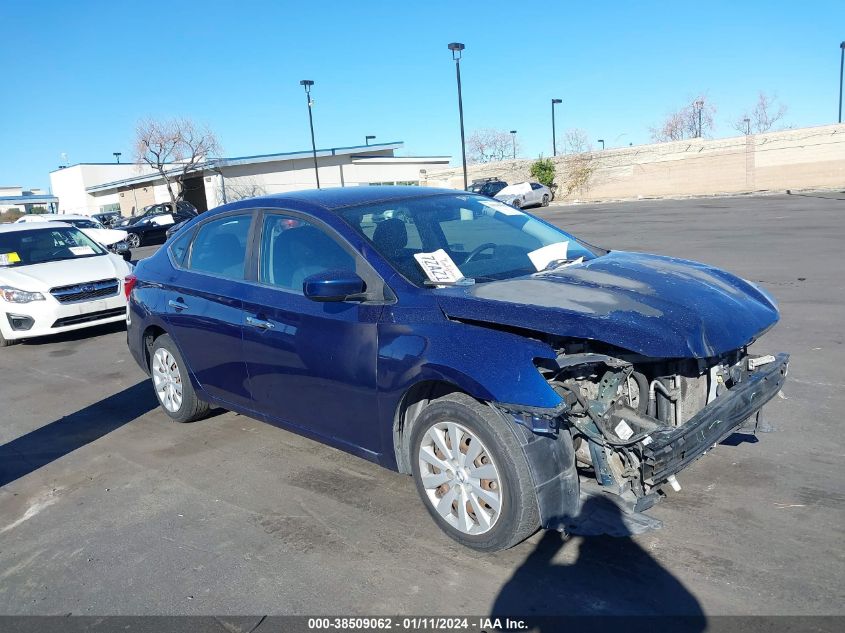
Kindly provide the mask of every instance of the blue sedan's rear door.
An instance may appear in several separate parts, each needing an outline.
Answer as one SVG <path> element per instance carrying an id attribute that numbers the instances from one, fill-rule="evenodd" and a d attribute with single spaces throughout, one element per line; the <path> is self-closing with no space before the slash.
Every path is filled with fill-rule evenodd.
<path id="1" fill-rule="evenodd" d="M 383 306 L 349 302 L 319 303 L 305 297 L 301 291 L 304 278 L 321 270 L 355 269 L 355 256 L 330 234 L 330 229 L 281 214 L 268 213 L 264 216 L 257 270 L 258 281 L 245 289 L 243 345 L 254 409 L 271 422 L 293 425 L 362 456 L 372 458 L 381 451 L 376 398 L 377 325 Z"/>

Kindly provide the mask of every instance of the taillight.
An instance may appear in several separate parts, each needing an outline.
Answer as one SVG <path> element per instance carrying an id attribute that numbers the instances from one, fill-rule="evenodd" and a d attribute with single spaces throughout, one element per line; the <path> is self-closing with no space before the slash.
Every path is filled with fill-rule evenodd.
<path id="1" fill-rule="evenodd" d="M 137 278 L 134 274 L 130 274 L 124 278 L 124 292 L 127 300 L 128 300 L 132 290 L 137 282 Z"/>

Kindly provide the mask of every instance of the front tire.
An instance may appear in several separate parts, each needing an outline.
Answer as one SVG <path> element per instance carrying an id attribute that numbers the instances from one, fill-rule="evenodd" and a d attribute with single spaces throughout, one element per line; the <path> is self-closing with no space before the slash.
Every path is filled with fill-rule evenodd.
<path id="1" fill-rule="evenodd" d="M 162 408 L 168 416 L 177 422 L 184 423 L 191 422 L 204 416 L 208 410 L 208 404 L 198 399 L 189 377 L 187 367 L 177 348 L 169 335 L 163 334 L 153 342 L 150 359 L 150 375 L 157 398 Z"/>
<path id="2" fill-rule="evenodd" d="M 542 207 L 548 207 L 550 202 L 550 199 L 548 194 L 544 194 L 542 200 Z"/>
<path id="3" fill-rule="evenodd" d="M 411 432 L 411 463 L 417 490 L 427 510 L 441 529 L 462 545 L 481 551 L 497 551 L 514 546 L 535 532 L 540 526 L 538 503 L 528 463 L 513 431 L 493 410 L 464 394 L 457 393 L 445 396 L 431 403 L 418 417 Z"/>
<path id="4" fill-rule="evenodd" d="M 127 237 L 127 242 L 130 248 L 135 249 L 139 248 L 141 245 L 141 239 L 139 235 L 135 233 L 129 233 Z"/>
<path id="5" fill-rule="evenodd" d="M 6 340 L 1 331 L 0 333 L 0 348 L 7 347 L 12 345 L 16 343 L 18 341 L 12 340 Z"/>

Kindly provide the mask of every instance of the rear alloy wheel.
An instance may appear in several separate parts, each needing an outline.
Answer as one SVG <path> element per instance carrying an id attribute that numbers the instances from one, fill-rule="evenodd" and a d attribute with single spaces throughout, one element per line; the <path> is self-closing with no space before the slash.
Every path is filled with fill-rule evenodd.
<path id="1" fill-rule="evenodd" d="M 548 194 L 544 194 L 542 200 L 542 206 L 545 207 L 549 206 L 550 199 Z"/>
<path id="2" fill-rule="evenodd" d="M 127 237 L 127 242 L 130 248 L 137 248 L 141 246 L 141 240 L 139 235 L 135 233 L 129 233 Z"/>
<path id="3" fill-rule="evenodd" d="M 208 411 L 208 405 L 198 399 L 195 391 L 192 386 L 183 360 L 170 337 L 165 334 L 155 340 L 151 351 L 150 368 L 150 373 L 154 389 L 159 402 L 166 413 L 177 422 L 190 422 L 200 418 Z"/>
<path id="4" fill-rule="evenodd" d="M 539 511 L 535 492 L 527 461 L 513 431 L 493 410 L 464 394 L 457 393 L 440 398 L 428 406 L 414 423 L 411 440 L 413 474 L 418 491 L 427 509 L 442 530 L 461 544 L 482 551 L 495 551 L 511 547 L 531 535 L 539 526 Z"/>

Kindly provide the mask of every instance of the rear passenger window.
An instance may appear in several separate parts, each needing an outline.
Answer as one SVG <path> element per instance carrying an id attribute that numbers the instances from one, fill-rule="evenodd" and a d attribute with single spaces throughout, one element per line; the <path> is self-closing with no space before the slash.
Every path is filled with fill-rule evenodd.
<path id="1" fill-rule="evenodd" d="M 197 232 L 191 248 L 190 264 L 188 268 L 194 271 L 213 274 L 232 279 L 244 279 L 244 274 L 247 243 L 251 221 L 251 214 L 229 216 L 203 224 Z"/>
<path id="2" fill-rule="evenodd" d="M 300 293 L 303 293 L 303 282 L 308 276 L 329 270 L 346 270 L 355 273 L 355 262 L 354 257 L 322 230 L 307 222 L 295 218 L 274 214 L 265 216 L 261 241 L 259 276 L 261 282 Z"/>
<path id="3" fill-rule="evenodd" d="M 190 230 L 185 232 L 185 234 L 176 239 L 170 247 L 170 252 L 175 263 L 179 266 L 183 266 L 185 261 L 193 231 Z"/>

